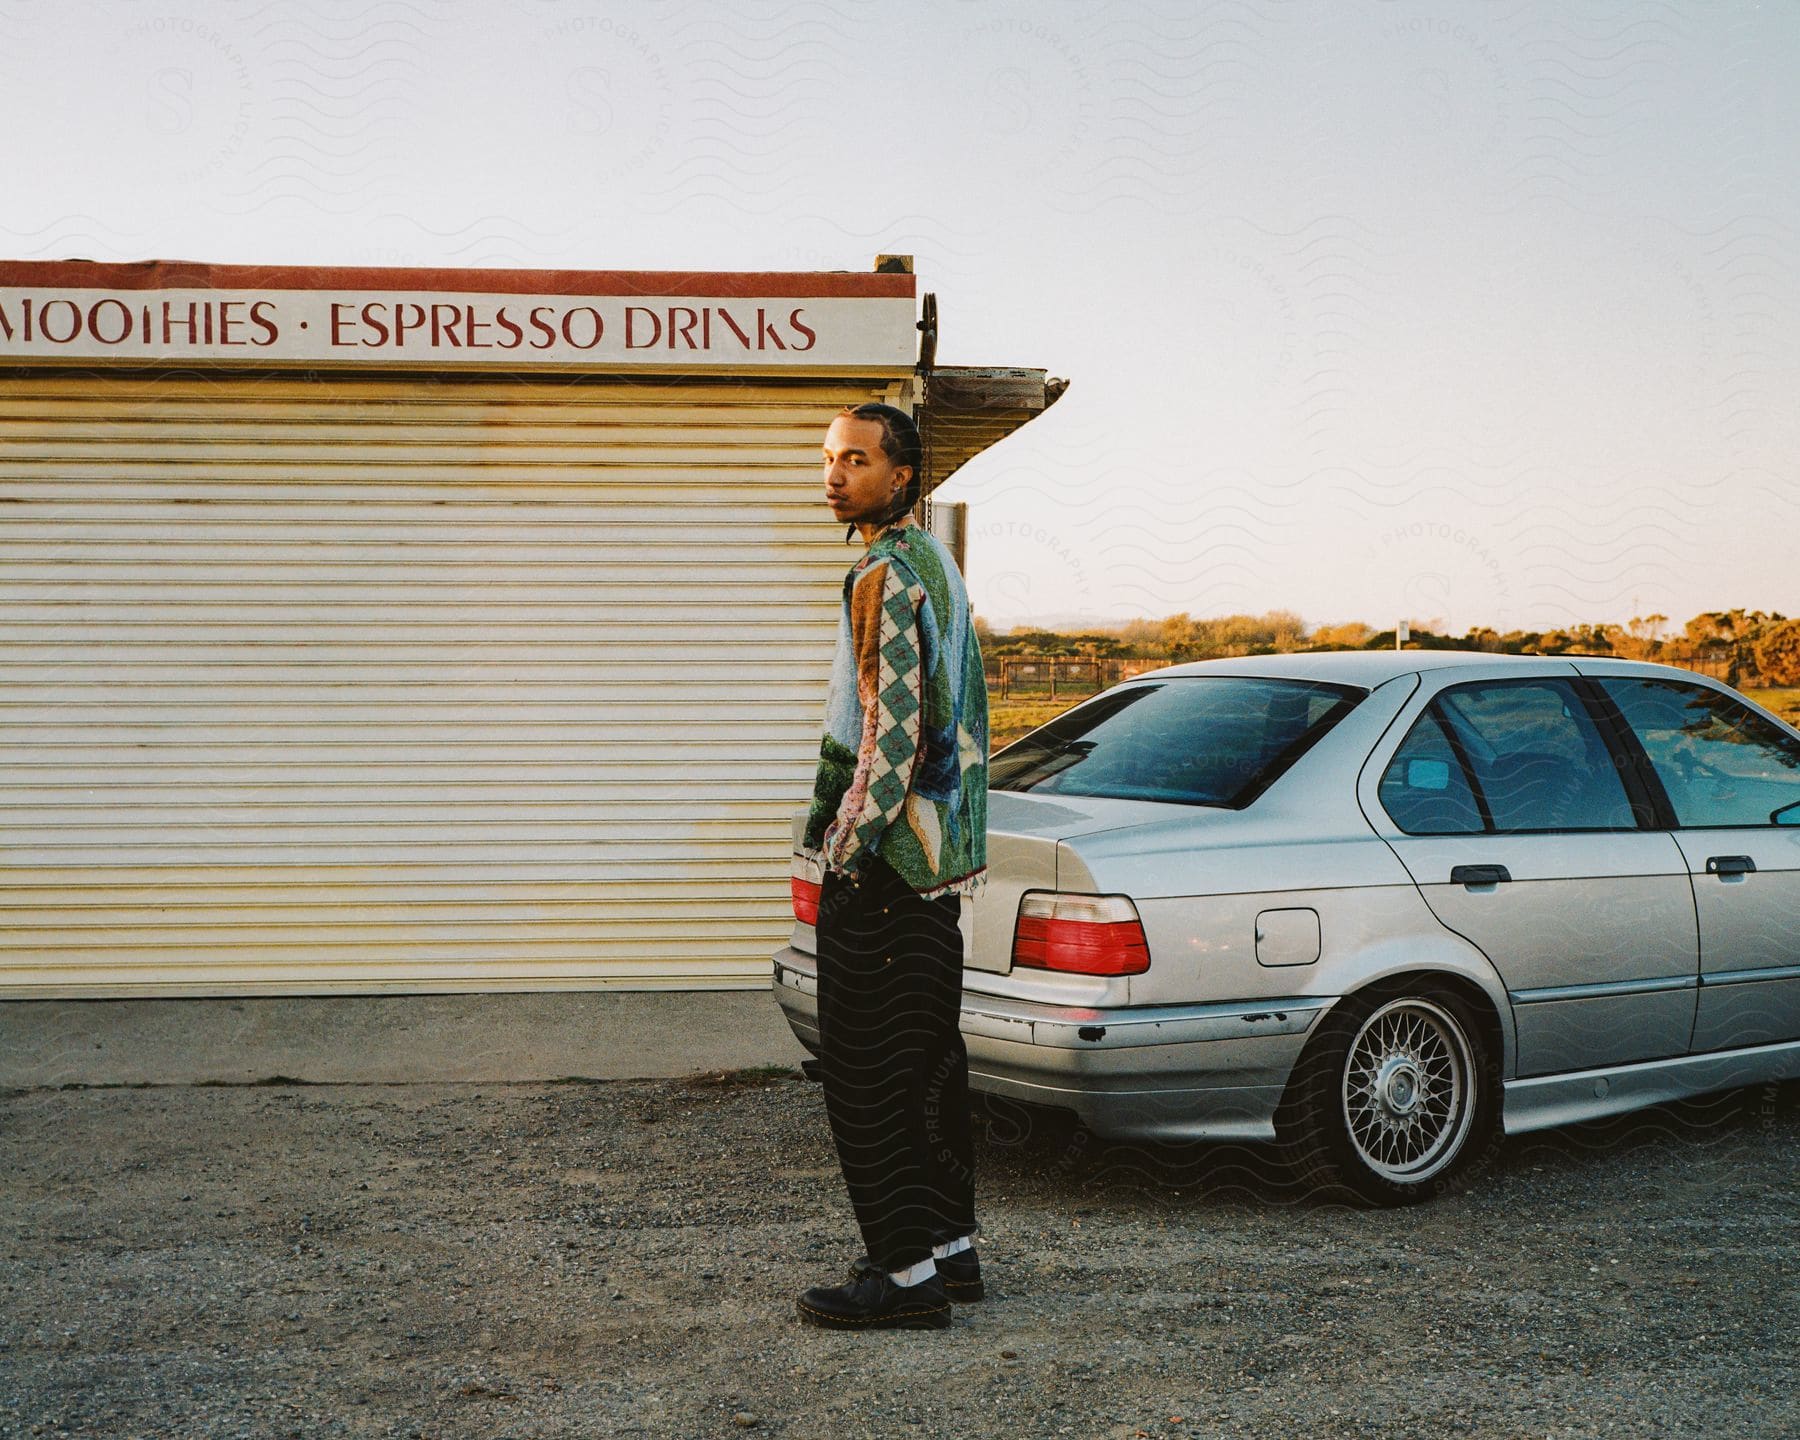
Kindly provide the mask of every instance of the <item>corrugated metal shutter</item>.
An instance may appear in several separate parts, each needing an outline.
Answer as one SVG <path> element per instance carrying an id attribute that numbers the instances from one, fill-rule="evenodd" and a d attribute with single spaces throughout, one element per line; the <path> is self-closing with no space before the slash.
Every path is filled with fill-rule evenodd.
<path id="1" fill-rule="evenodd" d="M 789 814 L 809 793 L 843 572 L 855 554 L 823 505 L 817 459 L 824 424 L 838 406 L 884 395 L 885 381 L 261 376 L 82 372 L 0 375 L 0 994 L 41 996 L 760 986 L 788 929 Z"/>

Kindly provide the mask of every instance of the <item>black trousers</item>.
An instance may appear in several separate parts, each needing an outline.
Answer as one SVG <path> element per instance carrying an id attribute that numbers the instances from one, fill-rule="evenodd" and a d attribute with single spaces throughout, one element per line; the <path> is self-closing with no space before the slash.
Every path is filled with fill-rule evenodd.
<path id="1" fill-rule="evenodd" d="M 825 873 L 817 927 L 820 1064 L 827 1114 L 853 1207 L 870 1260 L 893 1272 L 927 1258 L 932 1245 L 977 1232 L 966 1051 L 958 1025 L 962 985 L 961 900 L 955 894 L 924 900 L 878 855 L 865 854 L 855 878 Z"/>

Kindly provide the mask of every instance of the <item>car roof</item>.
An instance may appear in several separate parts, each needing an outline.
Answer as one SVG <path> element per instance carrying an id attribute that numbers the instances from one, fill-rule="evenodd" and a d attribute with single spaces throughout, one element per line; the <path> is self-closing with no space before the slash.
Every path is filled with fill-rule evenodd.
<path id="1" fill-rule="evenodd" d="M 1584 673 L 1633 674 L 1672 676 L 1702 680 L 1706 678 L 1672 666 L 1602 657 L 1575 655 L 1519 655 L 1467 650 L 1371 650 L 1293 653 L 1221 658 L 1175 665 L 1140 674 L 1132 679 L 1214 675 L 1304 679 L 1374 687 L 1400 675 L 1465 667 L 1516 668 L 1522 673 L 1568 674 L 1571 668 Z"/>

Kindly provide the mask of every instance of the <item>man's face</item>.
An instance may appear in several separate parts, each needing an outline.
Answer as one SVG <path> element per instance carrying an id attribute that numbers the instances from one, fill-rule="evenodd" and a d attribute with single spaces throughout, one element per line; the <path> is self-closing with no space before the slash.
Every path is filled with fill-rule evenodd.
<path id="1" fill-rule="evenodd" d="M 822 452 L 826 498 L 838 522 L 870 523 L 884 514 L 910 475 L 908 467 L 892 465 L 881 445 L 882 427 L 877 420 L 840 416 L 830 423 Z"/>

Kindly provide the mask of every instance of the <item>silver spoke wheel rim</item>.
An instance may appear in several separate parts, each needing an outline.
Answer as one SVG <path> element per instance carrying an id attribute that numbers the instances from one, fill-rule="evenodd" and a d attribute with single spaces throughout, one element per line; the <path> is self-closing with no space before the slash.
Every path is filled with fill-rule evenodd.
<path id="1" fill-rule="evenodd" d="M 1341 1095 L 1344 1123 L 1354 1153 L 1376 1174 L 1393 1182 L 1418 1183 L 1441 1171 L 1455 1158 L 1472 1124 L 1473 1053 L 1463 1029 L 1447 1011 L 1428 1001 L 1411 997 L 1383 1004 L 1363 1022 L 1350 1044 L 1343 1073 Z"/>

